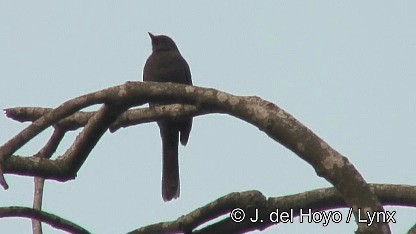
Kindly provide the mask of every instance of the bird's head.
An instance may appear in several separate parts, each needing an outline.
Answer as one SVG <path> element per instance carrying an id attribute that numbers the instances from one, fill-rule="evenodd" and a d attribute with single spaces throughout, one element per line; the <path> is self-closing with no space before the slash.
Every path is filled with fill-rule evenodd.
<path id="1" fill-rule="evenodd" d="M 163 35 L 154 35 L 150 32 L 148 33 L 151 39 L 152 43 L 152 49 L 153 51 L 172 50 L 178 50 L 178 49 L 175 43 L 170 37 Z"/>

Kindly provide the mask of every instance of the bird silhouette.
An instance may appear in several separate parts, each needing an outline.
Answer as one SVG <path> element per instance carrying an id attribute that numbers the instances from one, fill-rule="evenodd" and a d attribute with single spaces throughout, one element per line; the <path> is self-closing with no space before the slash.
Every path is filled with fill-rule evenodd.
<path id="1" fill-rule="evenodd" d="M 162 142 L 162 196 L 164 201 L 169 201 L 178 198 L 180 194 L 179 163 L 178 162 L 178 145 L 180 140 L 181 144 L 185 146 L 187 144 L 192 126 L 192 118 L 185 118 L 178 120 L 165 120 L 157 121 L 160 131 Z M 152 44 L 152 53 L 146 61 L 143 72 L 143 81 L 164 82 L 168 82 L 192 85 L 191 74 L 189 67 L 187 63 L 180 53 L 175 43 L 170 37 L 163 35 L 154 35 L 149 33 Z M 159 102 L 157 103 L 149 103 L 150 107 L 172 103 L 170 102 Z"/>

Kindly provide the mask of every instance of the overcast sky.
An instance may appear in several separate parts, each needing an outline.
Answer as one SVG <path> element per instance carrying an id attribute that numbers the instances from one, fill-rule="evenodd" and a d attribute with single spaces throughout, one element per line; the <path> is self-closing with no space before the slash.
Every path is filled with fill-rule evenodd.
<path id="1" fill-rule="evenodd" d="M 56 107 L 68 99 L 129 81 L 142 79 L 142 68 L 152 49 L 147 32 L 167 35 L 173 38 L 190 66 L 194 85 L 214 88 L 237 95 L 255 95 L 275 103 L 293 115 L 350 160 L 368 182 L 379 183 L 414 184 L 415 179 L 416 131 L 416 1 L 223 1 L 180 1 L 138 1 L 8 1 L 0 0 L 0 108 L 23 106 Z M 327 181 L 317 176 L 311 166 L 249 124 L 233 117 L 222 115 L 209 115 L 195 118 L 188 146 L 179 148 L 180 163 L 181 197 L 177 200 L 166 204 L 161 197 L 161 143 L 156 123 L 133 126 L 110 135 L 108 131 L 94 149 L 74 180 L 66 183 L 46 181 L 43 209 L 75 222 L 94 233 L 123 233 L 145 225 L 172 220 L 222 196 L 235 191 L 258 190 L 268 196 L 276 197 L 331 186 Z M 0 206 L 32 206 L 33 179 L 7 174 L 10 190 L 0 192 Z M 357 228 L 354 223 L 331 224 L 325 228 L 322 224 L 300 224 L 296 219 L 294 224 L 282 224 L 268 229 L 264 233 L 351 233 Z M 395 216 L 397 223 L 390 225 L 394 233 L 405 233 L 416 221 L 416 209 L 385 207 L 398 212 Z M 29 219 L 0 218 L 0 232 L 5 233 L 29 233 L 31 228 Z M 0 119 L 0 145 L 28 125 L 15 122 L 2 115 Z M 50 129 L 17 153 L 23 155 L 33 155 L 51 135 Z M 72 133 L 65 140 L 57 155 L 64 152 L 77 133 Z M 62 233 L 45 224 L 45 233 Z"/>

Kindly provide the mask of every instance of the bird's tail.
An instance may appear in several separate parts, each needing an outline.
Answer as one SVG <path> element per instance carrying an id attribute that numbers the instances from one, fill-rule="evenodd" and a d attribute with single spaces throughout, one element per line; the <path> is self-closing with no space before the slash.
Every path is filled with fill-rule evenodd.
<path id="1" fill-rule="evenodd" d="M 161 129 L 163 149 L 162 176 L 162 196 L 164 201 L 169 201 L 178 198 L 180 193 L 179 169 L 178 158 L 179 130 L 174 131 L 171 129 L 163 132 Z"/>

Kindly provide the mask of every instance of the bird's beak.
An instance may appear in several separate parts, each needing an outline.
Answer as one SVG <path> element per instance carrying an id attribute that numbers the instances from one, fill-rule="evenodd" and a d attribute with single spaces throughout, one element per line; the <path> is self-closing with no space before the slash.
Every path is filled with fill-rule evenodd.
<path id="1" fill-rule="evenodd" d="M 152 40 L 153 40 L 155 36 L 151 33 L 149 31 L 148 33 L 149 35 Z"/>

